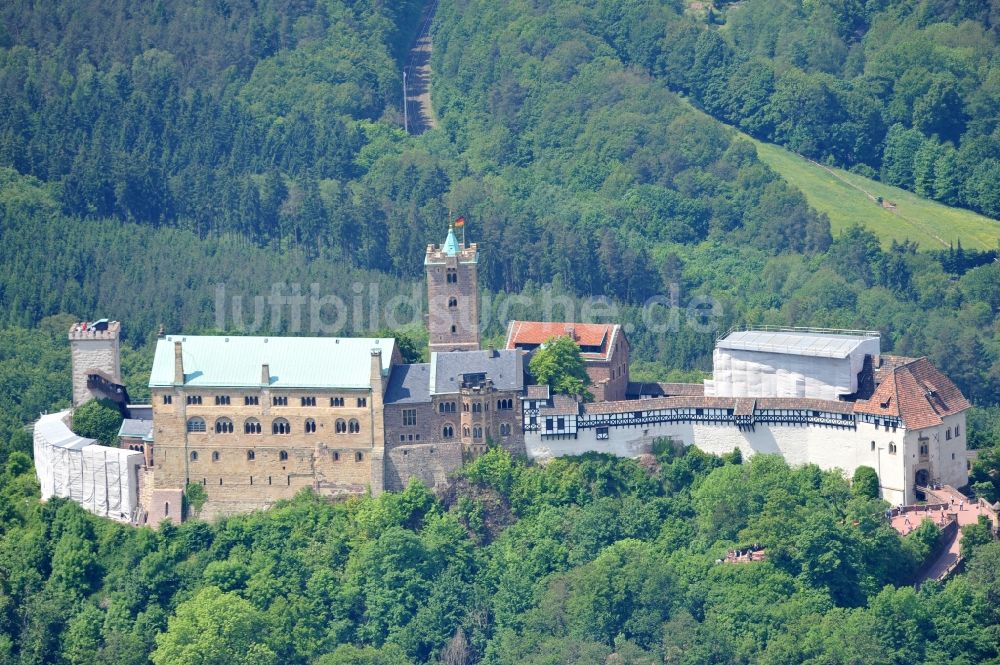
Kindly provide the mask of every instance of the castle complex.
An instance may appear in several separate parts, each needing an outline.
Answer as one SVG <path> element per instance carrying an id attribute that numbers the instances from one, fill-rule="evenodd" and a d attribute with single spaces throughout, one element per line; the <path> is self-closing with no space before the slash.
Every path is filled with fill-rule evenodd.
<path id="1" fill-rule="evenodd" d="M 851 474 L 860 465 L 877 469 L 883 498 L 894 504 L 910 503 L 935 482 L 962 488 L 967 482 L 965 412 L 970 406 L 955 385 L 926 360 L 881 355 L 878 332 L 794 329 L 734 331 L 717 340 L 711 379 L 701 384 L 636 383 L 629 380 L 629 342 L 621 325 L 510 321 L 504 349 L 480 349 L 477 276 L 479 250 L 450 231 L 443 245 L 429 245 L 425 254 L 430 362 L 404 365 L 394 339 L 161 335 L 150 375 L 151 406 L 131 405 L 122 382 L 118 354 L 120 323 L 106 320 L 75 324 L 68 334 L 72 352 L 74 407 L 97 396 L 114 399 L 126 413 L 117 450 L 71 433 L 71 411 L 44 416 L 35 427 L 35 459 L 44 498 L 66 495 L 96 513 L 137 524 L 181 519 L 185 487 L 201 485 L 207 498 L 199 517 L 212 518 L 266 507 L 305 488 L 333 497 L 398 490 L 415 478 L 432 487 L 442 486 L 464 461 L 495 445 L 539 460 L 594 451 L 632 457 L 650 452 L 654 441 L 664 437 L 714 453 L 780 453 L 792 464 L 810 463 Z M 579 345 L 595 400 L 586 403 L 532 384 L 527 362 L 532 353 L 556 336 L 569 336 Z"/>

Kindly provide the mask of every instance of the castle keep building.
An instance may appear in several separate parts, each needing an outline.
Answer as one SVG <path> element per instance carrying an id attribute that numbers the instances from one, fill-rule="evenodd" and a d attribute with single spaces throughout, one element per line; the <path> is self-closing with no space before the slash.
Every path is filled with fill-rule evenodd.
<path id="1" fill-rule="evenodd" d="M 478 249 L 475 243 L 469 244 L 459 243 L 453 229 L 450 228 L 444 245 L 428 245 L 425 257 L 425 269 L 428 293 L 428 315 L 429 347 L 431 352 L 463 351 L 478 350 L 480 346 L 477 273 L 478 267 Z"/>
<path id="2" fill-rule="evenodd" d="M 329 497 L 381 488 L 383 446 L 383 394 L 391 368 L 401 360 L 393 339 L 188 336 L 169 336 L 158 341 L 150 381 L 153 405 L 152 464 L 154 487 L 150 503 L 150 522 L 157 523 L 161 508 L 190 482 L 204 485 L 208 499 L 202 516 L 213 516 L 265 507 L 277 500 L 290 498 L 305 486 Z"/>

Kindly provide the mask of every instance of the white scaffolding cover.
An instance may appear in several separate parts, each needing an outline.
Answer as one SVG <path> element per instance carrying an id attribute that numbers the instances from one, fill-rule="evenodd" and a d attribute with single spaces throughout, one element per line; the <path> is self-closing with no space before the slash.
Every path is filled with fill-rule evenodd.
<path id="1" fill-rule="evenodd" d="M 95 514 L 126 522 L 130 521 L 137 506 L 138 492 L 138 472 L 143 460 L 142 453 L 98 445 L 92 440 L 75 435 L 66 424 L 71 412 L 63 412 L 41 416 L 34 429 L 34 452 L 36 472 L 40 483 L 42 501 L 55 496 L 69 498 Z"/>
<path id="2" fill-rule="evenodd" d="M 733 334 L 718 343 L 713 355 L 713 379 L 705 382 L 705 394 L 709 396 L 730 397 L 790 397 L 835 400 L 858 391 L 858 373 L 862 370 L 866 354 L 876 358 L 880 351 L 879 338 L 870 336 L 854 336 L 814 333 L 776 333 L 756 331 L 746 331 Z"/>

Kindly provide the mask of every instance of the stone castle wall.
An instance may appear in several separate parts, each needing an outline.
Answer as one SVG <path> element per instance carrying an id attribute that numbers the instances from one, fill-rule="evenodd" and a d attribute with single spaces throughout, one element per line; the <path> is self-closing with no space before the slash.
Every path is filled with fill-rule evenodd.
<path id="1" fill-rule="evenodd" d="M 107 334 L 103 336 L 89 338 L 71 338 L 72 385 L 73 389 L 73 405 L 78 406 L 96 397 L 87 387 L 87 370 L 97 369 L 121 383 L 119 352 L 119 345 L 117 334 Z"/>
<path id="2" fill-rule="evenodd" d="M 161 389 L 154 391 L 154 429 L 153 464 L 156 489 L 183 489 L 188 481 L 203 484 L 209 497 L 201 517 L 211 517 L 265 507 L 278 500 L 291 498 L 300 490 L 308 486 L 322 495 L 337 496 L 382 490 L 372 486 L 374 480 L 380 483 L 381 469 L 373 475 L 373 458 L 382 456 L 383 442 L 381 393 L 366 391 L 240 391 Z M 187 432 L 187 420 L 197 416 L 205 420 L 205 432 Z M 336 432 L 336 420 L 358 422 L 359 432 Z M 292 431 L 288 434 L 273 434 L 272 423 L 279 418 L 286 420 Z M 244 424 L 250 417 L 260 422 L 262 434 L 246 434 Z M 216 419 L 227 418 L 233 423 L 233 432 L 216 433 Z M 288 406 L 272 406 L 271 397 L 287 396 Z M 215 395 L 228 395 L 231 405 L 215 405 Z M 187 395 L 200 395 L 202 405 L 186 405 Z M 261 405 L 245 406 L 244 396 L 256 395 Z M 300 406 L 302 396 L 315 397 L 317 406 Z M 330 397 L 342 397 L 345 407 L 330 407 Z M 306 432 L 306 419 L 316 422 L 316 432 Z M 365 406 L 358 406 L 358 398 L 365 400 Z M 163 403 L 168 393 L 172 403 Z"/>

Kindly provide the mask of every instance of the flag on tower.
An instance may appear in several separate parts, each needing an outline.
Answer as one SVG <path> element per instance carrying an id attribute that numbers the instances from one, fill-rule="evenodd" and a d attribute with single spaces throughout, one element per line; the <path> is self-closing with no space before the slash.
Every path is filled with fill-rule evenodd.
<path id="1" fill-rule="evenodd" d="M 465 221 L 464 216 L 459 216 L 455 221 L 454 225 L 457 229 L 458 228 L 464 227 L 465 223 Z"/>

